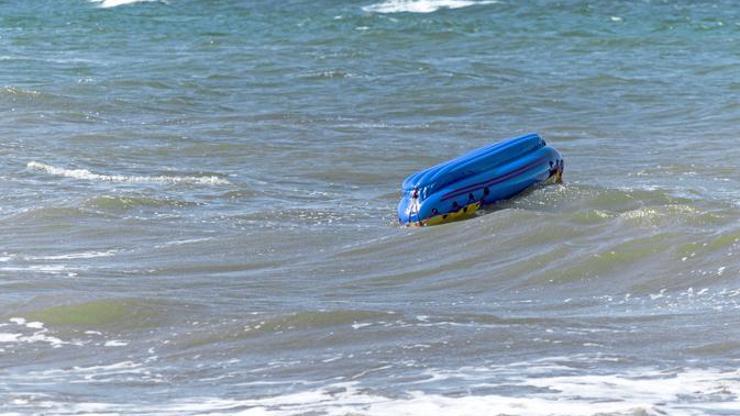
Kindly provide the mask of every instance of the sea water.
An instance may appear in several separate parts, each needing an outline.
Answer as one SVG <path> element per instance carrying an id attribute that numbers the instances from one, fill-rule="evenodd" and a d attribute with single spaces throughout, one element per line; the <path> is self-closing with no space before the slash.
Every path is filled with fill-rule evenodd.
<path id="1" fill-rule="evenodd" d="M 554 1 L 396 0 L 340 1 L 42 0 L 0 2 L 0 414 L 486 415 L 730 415 L 740 413 L 740 7 L 735 0 Z M 565 156 L 565 184 L 536 189 L 466 221 L 422 229 L 399 228 L 395 214 L 401 181 L 409 174 L 481 146 L 527 132 L 538 132 Z"/>

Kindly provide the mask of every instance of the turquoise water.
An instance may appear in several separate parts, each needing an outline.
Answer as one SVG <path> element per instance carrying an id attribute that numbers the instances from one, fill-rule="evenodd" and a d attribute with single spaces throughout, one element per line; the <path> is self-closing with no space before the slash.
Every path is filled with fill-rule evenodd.
<path id="1" fill-rule="evenodd" d="M 41 1 L 0 3 L 0 414 L 150 414 L 401 415 L 405 414 L 626 415 L 727 415 L 740 413 L 740 304 L 740 6 L 734 2 L 645 1 L 639 2 L 400 0 L 289 2 L 186 1 L 150 2 Z M 409 174 L 493 141 L 532 131 L 539 132 L 566 157 L 565 184 L 538 189 L 467 221 L 422 229 L 399 228 L 394 217 L 401 181 Z"/>

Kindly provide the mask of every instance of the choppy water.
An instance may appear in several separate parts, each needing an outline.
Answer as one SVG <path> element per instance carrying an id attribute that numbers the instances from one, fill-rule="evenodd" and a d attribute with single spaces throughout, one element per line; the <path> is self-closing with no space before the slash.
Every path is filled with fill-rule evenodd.
<path id="1" fill-rule="evenodd" d="M 609 415 L 727 415 L 740 413 L 740 10 L 736 1 L 532 1 L 404 0 L 255 2 L 175 0 L 164 2 L 47 0 L 0 2 L 0 414 L 203 414 L 418 415 L 422 414 Z M 424 229 L 397 228 L 394 215 L 401 180 L 412 172 L 490 142 L 530 131 L 540 133 L 566 157 L 566 185 L 539 189 L 468 221 Z"/>

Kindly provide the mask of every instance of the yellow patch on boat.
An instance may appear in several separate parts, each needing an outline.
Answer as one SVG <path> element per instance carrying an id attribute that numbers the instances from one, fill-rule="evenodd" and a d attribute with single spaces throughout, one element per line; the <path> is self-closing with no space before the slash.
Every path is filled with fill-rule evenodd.
<path id="1" fill-rule="evenodd" d="M 457 221 L 469 218 L 475 215 L 481 205 L 480 201 L 469 204 L 463 207 L 457 211 L 445 214 L 433 216 L 419 223 L 414 223 L 409 225 L 416 226 L 430 226 Z"/>
<path id="2" fill-rule="evenodd" d="M 558 168 L 555 172 L 551 174 L 551 176 L 544 181 L 544 185 L 561 184 L 563 183 L 563 170 L 562 168 Z"/>
<path id="3" fill-rule="evenodd" d="M 563 170 L 561 167 L 553 176 L 553 183 L 555 184 L 559 184 L 563 183 Z"/>

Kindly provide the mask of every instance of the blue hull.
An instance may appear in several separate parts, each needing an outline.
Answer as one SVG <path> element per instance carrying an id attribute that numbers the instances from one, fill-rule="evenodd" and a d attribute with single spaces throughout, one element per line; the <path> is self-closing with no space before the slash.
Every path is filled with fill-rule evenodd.
<path id="1" fill-rule="evenodd" d="M 432 225 L 451 221 L 470 216 L 479 208 L 516 195 L 536 184 L 550 180 L 559 181 L 564 167 L 563 159 L 557 150 L 551 147 L 537 134 L 529 134 L 490 145 L 473 151 L 457 158 L 410 175 L 402 182 L 402 198 L 398 206 L 399 223 L 409 225 Z"/>

